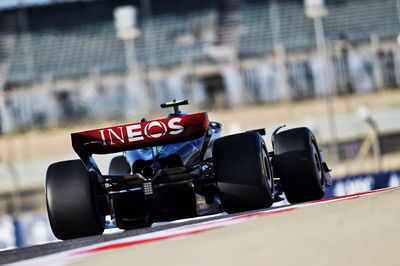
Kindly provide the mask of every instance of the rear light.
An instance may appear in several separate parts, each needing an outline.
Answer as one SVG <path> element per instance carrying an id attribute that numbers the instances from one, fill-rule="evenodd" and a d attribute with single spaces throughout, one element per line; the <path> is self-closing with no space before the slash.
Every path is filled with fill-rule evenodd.
<path id="1" fill-rule="evenodd" d="M 152 196 L 154 193 L 154 188 L 152 182 L 145 182 L 142 184 L 144 196 Z"/>

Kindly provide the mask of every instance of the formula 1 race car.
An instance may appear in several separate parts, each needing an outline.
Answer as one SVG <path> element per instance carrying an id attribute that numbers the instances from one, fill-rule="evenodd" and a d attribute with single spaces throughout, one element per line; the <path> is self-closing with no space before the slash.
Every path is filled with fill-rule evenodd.
<path id="1" fill-rule="evenodd" d="M 315 136 L 310 129 L 304 127 L 278 132 L 282 126 L 272 133 L 272 143 L 273 151 L 269 152 L 262 137 L 266 133 L 264 128 L 221 137 L 221 123 L 208 121 L 207 113 L 182 114 L 179 109 L 180 105 L 188 104 L 188 100 L 161 104 L 162 108 L 172 107 L 175 111 L 166 118 L 125 125 L 93 130 L 71 134 L 73 148 L 81 159 L 58 162 L 50 165 L 47 171 L 46 182 L 46 198 L 48 214 L 52 230 L 56 237 L 63 240 L 93 235 L 102 234 L 106 226 L 105 216 L 110 217 L 117 227 L 123 229 L 131 229 L 150 226 L 153 222 L 173 220 L 220 212 L 233 213 L 271 207 L 274 202 L 282 200 L 283 192 L 290 203 L 296 203 L 321 199 L 324 194 L 324 187 L 331 185 L 330 171 L 320 152 Z M 114 157 L 110 163 L 108 175 L 102 174 L 92 156 L 94 154 L 109 154 L 123 151 L 123 155 Z"/>

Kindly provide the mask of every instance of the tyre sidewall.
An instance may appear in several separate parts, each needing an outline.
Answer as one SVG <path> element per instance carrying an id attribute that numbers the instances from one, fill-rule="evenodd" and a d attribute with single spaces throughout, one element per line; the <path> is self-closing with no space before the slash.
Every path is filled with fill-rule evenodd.
<path id="1" fill-rule="evenodd" d="M 60 239 L 68 239 L 91 235 L 101 234 L 104 230 L 105 217 L 98 210 L 96 202 L 97 198 L 96 194 L 98 188 L 96 188 L 94 176 L 87 171 L 80 160 L 72 160 L 70 161 L 59 162 L 49 166 L 46 176 L 46 201 L 49 219 L 52 230 L 56 237 Z"/>
<path id="2" fill-rule="evenodd" d="M 323 184 L 322 168 L 321 159 L 319 153 L 319 149 L 314 134 L 307 128 L 295 128 L 297 129 L 288 130 L 278 134 L 275 139 L 275 160 L 278 174 L 281 180 L 283 189 L 289 202 L 296 203 L 305 201 L 316 200 L 322 198 L 324 193 Z"/>
<path id="3" fill-rule="evenodd" d="M 264 161 L 262 152 L 263 146 L 263 142 L 261 136 L 255 132 L 247 132 L 228 136 L 218 139 L 214 142 L 213 153 L 214 169 L 217 182 L 223 207 L 229 213 L 269 207 L 273 201 L 270 188 L 268 186 L 264 170 L 269 166 L 263 166 Z"/>

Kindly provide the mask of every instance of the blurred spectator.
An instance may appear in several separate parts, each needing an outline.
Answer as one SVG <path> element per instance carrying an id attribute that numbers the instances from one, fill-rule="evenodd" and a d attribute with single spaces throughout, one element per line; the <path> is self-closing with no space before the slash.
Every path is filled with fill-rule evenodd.
<path id="1" fill-rule="evenodd" d="M 61 115 L 60 120 L 61 124 L 64 124 L 72 121 L 74 117 L 74 111 L 73 103 L 71 99 L 70 91 L 66 90 L 60 90 L 62 91 L 57 91 L 55 95 L 60 109 L 61 109 Z"/>

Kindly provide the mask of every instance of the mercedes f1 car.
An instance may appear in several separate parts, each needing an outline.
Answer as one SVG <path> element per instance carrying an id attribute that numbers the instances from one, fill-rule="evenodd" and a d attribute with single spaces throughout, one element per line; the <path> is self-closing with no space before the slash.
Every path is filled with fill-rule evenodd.
<path id="1" fill-rule="evenodd" d="M 268 151 L 264 141 L 265 129 L 259 129 L 221 137 L 221 124 L 217 122 L 209 122 L 207 113 L 183 114 L 178 108 L 189 101 L 175 101 L 161 104 L 162 108 L 172 107 L 174 111 L 167 118 L 136 123 L 75 133 L 71 134 L 73 148 L 81 159 L 58 162 L 50 165 L 46 175 L 46 199 L 48 214 L 52 230 L 56 237 L 63 240 L 93 235 L 102 234 L 106 226 L 106 216 L 111 218 L 118 228 L 131 229 L 150 226 L 153 222 L 174 220 L 206 214 L 222 212 L 233 213 L 271 207 L 274 202 L 282 200 L 283 192 L 290 203 L 296 203 L 321 199 L 324 194 L 324 188 L 331 185 L 330 171 L 318 146 L 316 138 L 310 129 L 303 127 L 279 132 L 281 127 L 272 133 L 272 143 L 273 151 Z M 114 157 L 110 162 L 108 174 L 102 174 L 93 158 L 93 154 L 105 154 L 123 152 L 121 156 Z"/>

